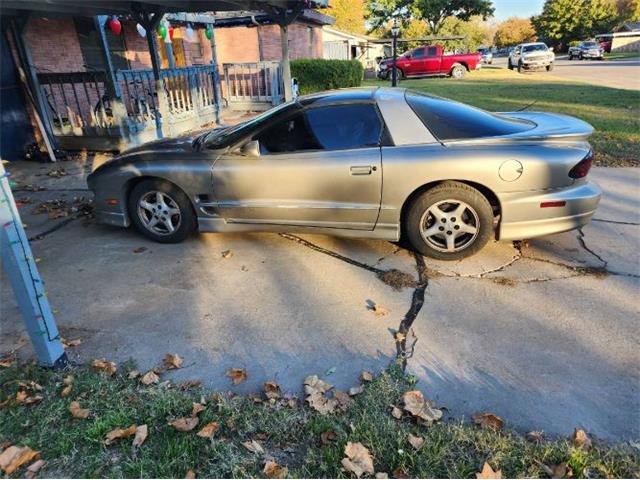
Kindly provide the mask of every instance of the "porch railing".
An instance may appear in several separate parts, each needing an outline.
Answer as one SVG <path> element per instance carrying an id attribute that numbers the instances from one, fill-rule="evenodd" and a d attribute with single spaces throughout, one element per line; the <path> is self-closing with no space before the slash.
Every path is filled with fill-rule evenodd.
<path id="1" fill-rule="evenodd" d="M 280 62 L 274 61 L 265 61 L 263 62 L 237 63 L 228 63 L 223 65 L 225 86 L 225 96 L 230 108 L 268 108 L 281 102 L 283 97 L 282 74 Z"/>

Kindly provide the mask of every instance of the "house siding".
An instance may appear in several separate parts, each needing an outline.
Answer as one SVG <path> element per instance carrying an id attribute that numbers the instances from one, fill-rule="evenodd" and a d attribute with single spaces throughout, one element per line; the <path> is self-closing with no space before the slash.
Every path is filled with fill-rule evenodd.
<path id="1" fill-rule="evenodd" d="M 36 69 L 42 72 L 72 72 L 85 71 L 82 53 L 73 20 L 72 18 L 58 19 L 34 18 L 28 22 L 25 33 L 26 42 Z"/>

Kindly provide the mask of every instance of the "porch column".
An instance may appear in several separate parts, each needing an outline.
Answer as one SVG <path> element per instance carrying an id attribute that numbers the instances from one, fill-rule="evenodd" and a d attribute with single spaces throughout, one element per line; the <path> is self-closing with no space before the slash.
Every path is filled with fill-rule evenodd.
<path id="1" fill-rule="evenodd" d="M 221 95 L 220 78 L 217 54 L 217 50 L 214 25 L 210 24 L 205 27 L 210 28 L 212 33 L 210 41 L 212 52 L 212 64 L 214 68 L 213 74 L 213 78 L 215 109 L 215 120 L 217 124 L 221 124 L 221 119 L 220 114 L 222 98 Z"/>

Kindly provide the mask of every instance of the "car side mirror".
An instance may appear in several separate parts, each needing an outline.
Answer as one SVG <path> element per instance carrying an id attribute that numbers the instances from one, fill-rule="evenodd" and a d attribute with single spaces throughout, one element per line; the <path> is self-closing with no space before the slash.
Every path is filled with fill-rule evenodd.
<path id="1" fill-rule="evenodd" d="M 256 157 L 260 157 L 260 148 L 258 140 L 251 140 L 243 145 L 240 150 L 240 153 L 245 156 Z"/>

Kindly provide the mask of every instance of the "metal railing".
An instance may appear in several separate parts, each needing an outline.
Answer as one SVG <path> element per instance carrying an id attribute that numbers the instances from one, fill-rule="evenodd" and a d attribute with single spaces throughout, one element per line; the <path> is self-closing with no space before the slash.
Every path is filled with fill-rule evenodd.
<path id="1" fill-rule="evenodd" d="M 272 61 L 236 63 L 228 63 L 223 65 L 225 85 L 225 98 L 231 108 L 238 107 L 250 109 L 279 104 L 283 98 L 282 72 L 280 62 Z"/>

